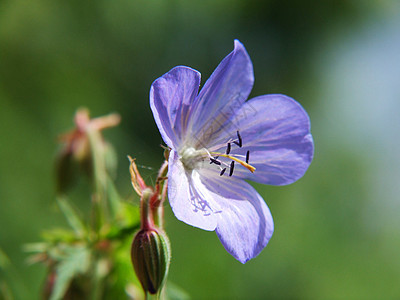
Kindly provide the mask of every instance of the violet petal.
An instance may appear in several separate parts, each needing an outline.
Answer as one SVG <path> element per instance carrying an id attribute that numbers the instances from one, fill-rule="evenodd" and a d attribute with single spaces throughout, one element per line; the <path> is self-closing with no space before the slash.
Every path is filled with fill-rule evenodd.
<path id="1" fill-rule="evenodd" d="M 246 151 L 250 151 L 250 158 L 249 163 L 256 168 L 254 173 L 239 165 L 235 171 L 234 176 L 266 184 L 277 185 L 283 185 L 291 183 L 302 177 L 312 161 L 314 148 L 312 137 L 310 133 L 310 121 L 307 114 L 298 102 L 284 95 L 265 95 L 251 99 L 244 104 L 230 120 L 226 122 L 219 137 L 214 143 L 218 144 L 236 134 L 236 130 L 240 130 L 243 141 L 242 149 L 235 148 L 231 153 L 246 156 Z"/>
<path id="2" fill-rule="evenodd" d="M 274 229 L 273 220 L 269 209 L 262 198 L 252 186 L 242 180 L 233 178 L 216 176 L 212 173 L 206 170 L 200 173 L 202 174 L 201 178 L 203 183 L 208 189 L 213 200 L 219 204 L 221 211 L 218 215 L 218 224 L 216 230 L 218 236 L 227 251 L 238 260 L 243 263 L 257 256 L 267 244 L 271 237 Z"/>
<path id="3" fill-rule="evenodd" d="M 194 146 L 198 147 L 200 146 L 204 147 L 208 142 L 213 139 L 213 133 L 233 114 L 239 109 L 247 98 L 253 86 L 254 80 L 253 68 L 252 63 L 243 45 L 237 40 L 234 41 L 234 50 L 227 56 L 221 62 L 207 81 L 194 102 L 191 108 L 189 125 L 193 135 L 199 140 L 199 144 Z"/>
<path id="4" fill-rule="evenodd" d="M 215 203 L 213 197 L 209 197 L 209 192 L 201 182 L 197 171 L 194 171 L 190 174 L 185 170 L 175 151 L 171 151 L 169 159 L 168 184 L 168 196 L 171 207 L 176 217 L 180 220 L 188 224 L 202 229 L 211 231 L 215 230 L 217 223 L 217 219 L 216 212 L 220 212 L 219 204 Z"/>
<path id="5" fill-rule="evenodd" d="M 167 73 L 153 82 L 150 92 L 150 105 L 157 125 L 165 143 L 171 148 L 175 148 L 179 146 L 187 128 L 187 116 L 189 108 L 197 95 L 200 82 L 200 73 L 197 71 L 188 67 L 179 66 L 172 69 Z"/>

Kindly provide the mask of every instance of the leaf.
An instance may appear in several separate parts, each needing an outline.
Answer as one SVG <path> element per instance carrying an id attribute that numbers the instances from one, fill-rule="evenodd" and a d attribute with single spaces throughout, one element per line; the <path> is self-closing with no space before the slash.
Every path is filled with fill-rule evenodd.
<path id="1" fill-rule="evenodd" d="M 49 245 L 48 243 L 44 242 L 40 242 L 36 243 L 32 243 L 26 244 L 23 246 L 23 248 L 25 252 L 40 253 L 46 252 L 50 246 Z"/>
<path id="2" fill-rule="evenodd" d="M 64 243 L 71 243 L 78 240 L 78 238 L 75 233 L 75 232 L 71 230 L 67 230 L 60 228 L 55 228 L 50 230 L 46 230 L 41 233 L 41 235 L 45 241 L 54 244 L 63 242 Z"/>
<path id="3" fill-rule="evenodd" d="M 56 281 L 51 296 L 50 300 L 57 300 L 62 299 L 66 292 L 73 278 L 79 275 L 86 273 L 89 269 L 91 257 L 90 256 L 90 251 L 84 246 L 77 246 L 73 247 L 65 248 L 65 252 L 66 256 L 62 260 L 56 267 Z"/>
<path id="4" fill-rule="evenodd" d="M 136 207 L 128 203 L 120 201 L 119 205 L 119 209 L 111 225 L 109 230 L 106 235 L 106 238 L 111 240 L 118 239 L 123 239 L 130 236 L 140 228 L 140 216 L 139 207 Z"/>
<path id="5" fill-rule="evenodd" d="M 79 237 L 83 237 L 85 235 L 86 231 L 86 227 L 84 223 L 80 217 L 77 211 L 70 205 L 68 201 L 65 197 L 60 196 L 56 198 L 61 210 L 65 216 L 67 220 L 67 221 L 72 228 Z"/>

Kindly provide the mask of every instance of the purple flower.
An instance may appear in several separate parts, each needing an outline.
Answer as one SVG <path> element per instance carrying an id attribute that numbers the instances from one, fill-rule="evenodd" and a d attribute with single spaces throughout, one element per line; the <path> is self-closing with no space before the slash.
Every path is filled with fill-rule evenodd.
<path id="1" fill-rule="evenodd" d="M 153 82 L 150 92 L 150 104 L 156 122 L 164 141 L 171 149 L 169 159 L 168 182 L 168 193 L 170 204 L 175 215 L 179 220 L 196 227 L 211 231 L 215 230 L 226 250 L 242 263 L 258 255 L 271 238 L 274 228 L 272 216 L 265 202 L 257 192 L 245 179 L 272 185 L 287 185 L 302 177 L 313 159 L 313 141 L 310 132 L 310 119 L 299 103 L 284 95 L 264 95 L 246 101 L 254 82 L 253 68 L 252 63 L 244 47 L 239 41 L 235 40 L 234 49 L 218 66 L 199 93 L 200 73 L 188 67 L 177 66 Z"/>

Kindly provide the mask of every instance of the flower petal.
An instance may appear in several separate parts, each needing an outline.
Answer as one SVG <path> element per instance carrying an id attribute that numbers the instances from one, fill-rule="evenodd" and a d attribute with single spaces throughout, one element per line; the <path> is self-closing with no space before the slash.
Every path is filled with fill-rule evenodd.
<path id="1" fill-rule="evenodd" d="M 274 227 L 272 217 L 268 207 L 264 201 L 254 188 L 244 181 L 239 179 L 216 176 L 211 172 L 206 170 L 202 172 L 201 180 L 209 191 L 213 201 L 218 202 L 221 211 L 218 215 L 218 224 L 216 230 L 217 235 L 227 251 L 243 264 L 258 255 L 267 244 L 273 233 Z"/>
<path id="2" fill-rule="evenodd" d="M 215 230 L 217 223 L 217 218 L 216 214 L 220 211 L 218 204 L 214 202 L 212 198 L 209 197 L 209 192 L 200 181 L 199 174 L 195 170 L 190 174 L 185 170 L 176 152 L 172 150 L 170 153 L 169 161 L 168 182 L 168 196 L 171 207 L 176 217 L 180 220 L 188 224 L 202 229 L 211 231 Z"/>
<path id="3" fill-rule="evenodd" d="M 253 85 L 254 79 L 253 68 L 252 63 L 243 45 L 237 40 L 234 41 L 234 50 L 227 56 L 221 62 L 207 81 L 193 104 L 191 108 L 189 126 L 192 130 L 189 134 L 197 140 L 194 148 L 205 147 L 209 141 L 213 139 L 213 133 L 233 114 L 240 108 L 249 95 Z"/>
<path id="4" fill-rule="evenodd" d="M 177 148 L 187 127 L 188 110 L 198 93 L 200 82 L 200 73 L 197 71 L 188 67 L 179 66 L 172 69 L 167 73 L 153 82 L 150 92 L 150 105 L 157 125 L 165 143 L 172 148 Z"/>
<path id="5" fill-rule="evenodd" d="M 307 114 L 298 102 L 284 95 L 265 95 L 248 100 L 223 127 L 224 129 L 216 143 L 226 140 L 235 135 L 238 129 L 242 138 L 243 147 L 231 150 L 233 154 L 246 155 L 246 150 L 250 151 L 249 163 L 256 168 L 254 173 L 239 165 L 235 170 L 234 176 L 271 185 L 283 185 L 292 183 L 302 177 L 312 161 L 314 149 L 313 140 L 310 131 L 310 121 Z"/>

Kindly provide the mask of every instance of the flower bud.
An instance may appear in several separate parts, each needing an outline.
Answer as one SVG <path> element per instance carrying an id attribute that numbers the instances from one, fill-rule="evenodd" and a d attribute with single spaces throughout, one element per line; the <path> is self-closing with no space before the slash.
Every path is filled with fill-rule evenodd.
<path id="1" fill-rule="evenodd" d="M 120 119 L 119 115 L 115 114 L 111 114 L 106 116 L 91 119 L 87 109 L 79 109 L 74 117 L 75 128 L 60 136 L 60 140 L 63 144 L 57 164 L 57 177 L 58 191 L 64 193 L 73 185 L 76 178 L 81 172 L 85 173 L 90 178 L 94 177 L 94 169 L 98 168 L 99 162 L 104 160 L 105 168 L 108 172 L 112 174 L 116 168 L 116 156 L 111 146 L 104 141 L 102 135 L 102 130 L 115 126 L 119 123 Z"/>
<path id="2" fill-rule="evenodd" d="M 76 182 L 82 172 L 90 178 L 92 173 L 93 168 L 92 163 L 92 157 L 90 152 L 89 145 L 87 139 L 79 138 L 80 139 L 75 141 L 73 147 L 66 148 L 61 151 L 58 157 L 56 166 L 57 184 L 57 191 L 63 193 L 67 192 Z"/>
<path id="3" fill-rule="evenodd" d="M 147 230 L 143 229 L 136 234 L 132 244 L 131 255 L 132 263 L 136 274 L 145 292 L 146 293 L 155 294 L 160 292 L 168 273 L 170 258 L 170 244 L 167 235 L 162 231 L 156 228 Z"/>

